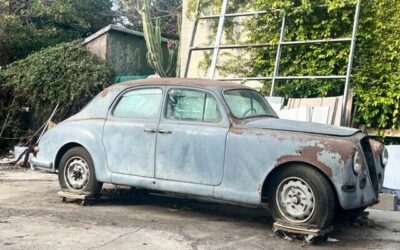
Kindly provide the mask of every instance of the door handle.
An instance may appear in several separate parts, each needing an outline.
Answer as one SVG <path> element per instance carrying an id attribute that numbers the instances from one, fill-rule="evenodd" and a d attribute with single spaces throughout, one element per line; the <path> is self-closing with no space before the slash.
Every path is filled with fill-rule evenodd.
<path id="1" fill-rule="evenodd" d="M 173 132 L 171 131 L 166 130 L 160 129 L 157 131 L 161 134 L 170 134 Z"/>
<path id="2" fill-rule="evenodd" d="M 156 129 L 150 128 L 146 128 L 145 127 L 144 132 L 152 133 L 156 133 L 158 131 Z"/>

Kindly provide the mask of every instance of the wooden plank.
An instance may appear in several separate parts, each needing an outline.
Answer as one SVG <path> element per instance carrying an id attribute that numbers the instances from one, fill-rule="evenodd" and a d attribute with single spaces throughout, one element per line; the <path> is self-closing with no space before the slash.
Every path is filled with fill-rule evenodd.
<path id="1" fill-rule="evenodd" d="M 287 224 L 284 224 L 279 222 L 275 222 L 273 225 L 274 230 L 278 230 L 292 233 L 299 234 L 307 235 L 320 236 L 324 235 L 334 230 L 332 226 L 328 228 L 324 229 L 312 228 L 303 227 L 299 226 L 295 226 Z"/>

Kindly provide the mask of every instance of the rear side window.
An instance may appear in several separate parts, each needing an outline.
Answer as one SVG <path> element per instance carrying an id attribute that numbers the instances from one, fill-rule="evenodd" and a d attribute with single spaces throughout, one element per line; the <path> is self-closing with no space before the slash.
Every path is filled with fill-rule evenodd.
<path id="1" fill-rule="evenodd" d="M 207 93 L 202 91 L 183 89 L 171 89 L 168 93 L 167 97 L 167 101 L 166 118 L 173 120 L 195 121 L 202 122 L 219 122 L 221 119 L 221 115 L 216 101 L 213 96 Z"/>
<path id="2" fill-rule="evenodd" d="M 158 88 L 148 88 L 144 89 L 133 90 L 125 93 L 119 101 L 112 114 L 116 117 L 130 118 L 145 119 L 157 119 L 160 111 L 162 99 L 162 90 Z"/>

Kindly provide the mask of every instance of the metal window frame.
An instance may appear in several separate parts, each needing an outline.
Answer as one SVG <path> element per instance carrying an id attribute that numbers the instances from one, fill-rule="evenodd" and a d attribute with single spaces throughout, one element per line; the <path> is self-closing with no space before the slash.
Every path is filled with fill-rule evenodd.
<path id="1" fill-rule="evenodd" d="M 184 73 L 184 77 L 187 77 L 189 69 L 192 53 L 194 51 L 200 51 L 213 50 L 211 62 L 208 74 L 208 78 L 224 81 L 238 81 L 261 80 L 272 80 L 270 96 L 274 95 L 277 80 L 286 80 L 327 79 L 343 79 L 345 82 L 342 105 L 342 110 L 341 125 L 349 125 L 347 121 L 351 119 L 345 115 L 347 115 L 349 91 L 351 84 L 351 77 L 352 67 L 356 43 L 357 29 L 360 14 L 361 0 L 357 0 L 352 28 L 352 37 L 324 39 L 297 41 L 285 41 L 285 35 L 286 15 L 282 18 L 279 41 L 275 46 L 267 43 L 255 44 L 241 44 L 221 45 L 221 41 L 224 27 L 225 17 L 232 17 L 253 16 L 268 13 L 265 11 L 257 11 L 233 13 L 226 13 L 227 6 L 229 0 L 223 0 L 220 14 L 199 16 L 200 0 L 197 0 L 196 11 L 197 16 L 193 23 L 192 30 Z M 307 44 L 320 44 L 322 43 L 350 43 L 350 47 L 348 57 L 348 62 L 346 71 L 346 75 L 300 76 L 279 76 L 279 68 L 281 60 L 282 48 L 284 46 Z M 277 50 L 274 66 L 274 71 L 272 76 L 241 77 L 233 78 L 215 78 L 216 67 L 218 60 L 219 51 L 225 49 L 252 48 L 263 47 L 276 46 Z M 199 20 L 215 19 L 219 18 L 215 41 L 213 46 L 200 46 L 194 47 L 194 41 Z"/>

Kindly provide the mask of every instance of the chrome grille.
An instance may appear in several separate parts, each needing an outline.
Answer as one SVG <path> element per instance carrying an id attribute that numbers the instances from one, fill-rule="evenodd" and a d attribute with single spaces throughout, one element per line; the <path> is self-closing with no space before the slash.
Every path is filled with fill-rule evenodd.
<path id="1" fill-rule="evenodd" d="M 375 165 L 374 159 L 370 143 L 368 138 L 366 137 L 364 137 L 360 142 L 365 158 L 368 169 L 369 174 L 376 196 L 378 193 L 378 180 Z"/>

